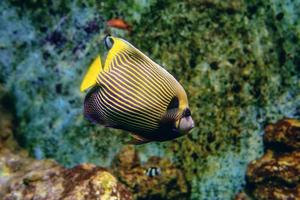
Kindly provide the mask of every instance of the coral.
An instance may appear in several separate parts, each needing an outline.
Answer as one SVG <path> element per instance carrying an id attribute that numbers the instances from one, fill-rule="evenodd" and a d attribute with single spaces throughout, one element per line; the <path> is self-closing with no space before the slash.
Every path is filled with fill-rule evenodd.
<path id="1" fill-rule="evenodd" d="M 167 159 L 158 157 L 150 157 L 147 162 L 141 164 L 140 159 L 136 150 L 133 146 L 124 146 L 114 159 L 112 163 L 112 169 L 114 173 L 119 179 L 123 183 L 129 188 L 134 195 L 135 199 L 178 199 L 188 199 L 188 186 L 183 174 L 178 168 Z M 145 171 L 150 167 L 159 167 L 161 170 L 161 175 L 154 177 L 150 177 L 145 174 Z"/>

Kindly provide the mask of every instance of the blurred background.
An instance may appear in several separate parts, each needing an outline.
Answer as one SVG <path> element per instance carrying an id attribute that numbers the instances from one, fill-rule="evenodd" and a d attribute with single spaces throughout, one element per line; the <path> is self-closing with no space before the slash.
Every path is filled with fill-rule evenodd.
<path id="1" fill-rule="evenodd" d="M 115 157 L 119 151 L 135 151 L 141 164 L 149 162 L 155 156 L 167 161 L 177 171 L 173 177 L 179 188 L 167 190 L 171 187 L 164 183 L 158 186 L 165 191 L 141 196 L 136 195 L 142 190 L 131 188 L 137 199 L 231 199 L 246 185 L 245 174 L 248 163 L 262 156 L 264 149 L 262 136 L 266 125 L 286 117 L 300 119 L 300 1 L 264 0 L 234 0 L 230 1 L 214 0 L 182 1 L 132 0 L 82 1 L 12 0 L 0 2 L 0 90 L 2 106 L 12 120 L 11 130 L 19 146 L 29 152 L 29 156 L 39 160 L 50 158 L 66 168 L 70 168 L 82 163 L 90 163 L 110 169 Z M 187 93 L 195 126 L 189 135 L 163 143 L 152 143 L 128 148 L 123 142 L 130 138 L 126 132 L 96 126 L 85 120 L 82 113 L 85 94 L 79 92 L 79 87 L 88 66 L 99 52 L 104 36 L 108 34 L 124 38 L 166 69 L 182 84 Z M 115 27 L 108 22 L 113 19 L 121 20 L 125 27 Z M 130 187 L 130 183 L 123 180 L 124 184 Z M 2 109 L 2 118 L 6 117 Z"/>

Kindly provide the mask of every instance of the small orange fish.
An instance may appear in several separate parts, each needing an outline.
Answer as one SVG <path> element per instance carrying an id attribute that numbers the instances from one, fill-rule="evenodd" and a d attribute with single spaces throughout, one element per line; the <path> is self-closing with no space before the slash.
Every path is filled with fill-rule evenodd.
<path id="1" fill-rule="evenodd" d="M 107 21 L 107 26 L 113 27 L 115 28 L 127 30 L 129 32 L 131 32 L 131 26 L 126 22 L 122 19 L 118 18 L 113 18 L 115 19 L 111 19 Z"/>

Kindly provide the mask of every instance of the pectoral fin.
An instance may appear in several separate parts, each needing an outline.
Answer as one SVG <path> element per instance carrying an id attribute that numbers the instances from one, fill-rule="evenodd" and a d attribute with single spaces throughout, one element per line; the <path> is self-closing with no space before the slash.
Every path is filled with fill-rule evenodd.
<path id="1" fill-rule="evenodd" d="M 161 120 L 161 124 L 166 124 L 174 122 L 179 118 L 179 100 L 177 96 L 174 96 L 169 103 L 166 112 L 162 115 Z"/>
<path id="2" fill-rule="evenodd" d="M 179 119 L 178 109 L 176 108 L 172 108 L 174 109 L 170 109 L 165 112 L 162 116 L 161 119 L 161 123 L 167 123 L 174 122 Z"/>

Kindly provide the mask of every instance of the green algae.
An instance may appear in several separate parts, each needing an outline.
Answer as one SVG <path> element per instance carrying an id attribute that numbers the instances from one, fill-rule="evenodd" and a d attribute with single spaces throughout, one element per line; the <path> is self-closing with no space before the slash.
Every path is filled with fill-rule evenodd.
<path id="1" fill-rule="evenodd" d="M 114 1 L 98 3 L 93 1 L 86 3 L 78 2 L 66 2 L 62 7 L 58 4 L 48 5 L 45 0 L 41 5 L 34 1 L 20 5 L 19 1 L 14 1 L 12 5 L 1 3 L 0 5 L 5 12 L 0 14 L 1 27 L 0 48 L 1 78 L 16 97 L 16 106 L 19 123 L 17 135 L 21 144 L 27 148 L 38 158 L 51 157 L 68 167 L 83 162 L 91 162 L 108 166 L 112 157 L 121 146 L 127 135 L 122 132 L 92 125 L 84 120 L 82 114 L 82 102 L 85 94 L 79 94 L 79 85 L 86 67 L 99 50 L 100 43 L 105 34 L 105 20 L 118 16 L 123 17 L 133 25 L 133 32 L 129 35 L 121 31 L 113 32 L 124 37 L 156 61 L 161 64 L 177 78 L 187 91 L 193 116 L 196 126 L 189 135 L 174 141 L 158 144 L 149 144 L 137 147 L 143 160 L 154 154 L 171 158 L 178 166 L 184 170 L 191 187 L 191 199 L 229 199 L 244 185 L 244 176 L 247 163 L 262 154 L 262 141 L 261 134 L 266 123 L 273 122 L 283 117 L 299 117 L 300 99 L 299 67 L 300 63 L 300 27 L 299 18 L 300 3 L 289 1 L 283 4 L 279 1 L 248 1 L 236 0 L 228 2 L 214 0 L 177 2 L 173 1 L 149 1 Z M 41 11 L 33 12 L 37 6 Z M 44 17 L 38 13 L 48 13 Z"/>

